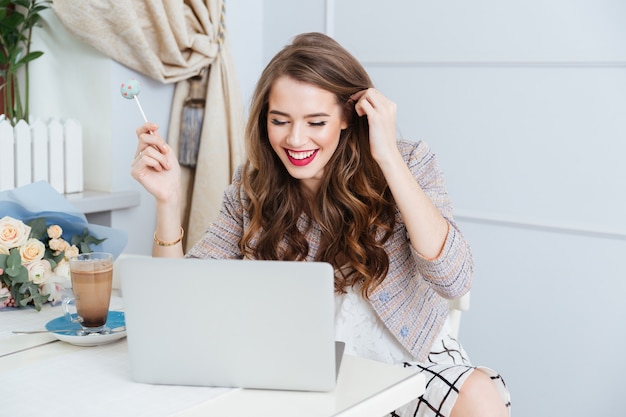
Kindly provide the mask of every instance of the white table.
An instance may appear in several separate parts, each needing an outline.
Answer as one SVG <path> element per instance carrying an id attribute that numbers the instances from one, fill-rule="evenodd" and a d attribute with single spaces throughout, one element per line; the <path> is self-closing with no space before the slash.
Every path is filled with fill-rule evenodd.
<path id="1" fill-rule="evenodd" d="M 10 331 L 43 328 L 47 321 L 60 315 L 60 307 L 46 308 L 40 313 L 33 310 L 0 312 L 0 390 L 3 394 L 0 403 L 0 415 L 21 416 L 39 415 L 68 417 L 77 416 L 166 416 L 181 416 L 188 417 L 221 415 L 236 416 L 280 416 L 321 417 L 331 416 L 352 417 L 380 417 L 420 395 L 424 389 L 424 377 L 412 369 L 393 366 L 347 355 L 343 358 L 336 389 L 328 393 L 220 388 L 159 386 L 130 382 L 126 338 L 108 345 L 93 347 L 79 347 L 58 341 L 50 334 L 14 335 Z M 89 393 L 100 392 L 98 401 L 88 401 Z M 113 298 L 112 309 L 119 305 L 120 299 Z"/>

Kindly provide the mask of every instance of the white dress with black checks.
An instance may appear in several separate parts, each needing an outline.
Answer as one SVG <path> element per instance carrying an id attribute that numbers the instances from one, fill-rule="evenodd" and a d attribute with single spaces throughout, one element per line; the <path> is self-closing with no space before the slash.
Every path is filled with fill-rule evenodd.
<path id="1" fill-rule="evenodd" d="M 378 317 L 370 305 L 360 294 L 358 289 L 348 288 L 346 294 L 336 295 L 336 310 L 335 314 L 336 330 L 336 339 L 346 343 L 345 353 L 355 356 L 406 367 L 411 366 L 418 367 L 426 376 L 426 390 L 423 395 L 390 415 L 392 416 L 411 417 L 449 416 L 462 384 L 476 367 L 472 366 L 466 353 L 458 341 L 449 336 L 450 323 L 446 322 L 440 334 L 433 345 L 427 361 L 423 363 L 414 362 L 408 352 L 392 335 Z M 510 405 L 510 395 L 501 377 L 490 369 L 481 367 L 496 383 L 505 404 Z"/>

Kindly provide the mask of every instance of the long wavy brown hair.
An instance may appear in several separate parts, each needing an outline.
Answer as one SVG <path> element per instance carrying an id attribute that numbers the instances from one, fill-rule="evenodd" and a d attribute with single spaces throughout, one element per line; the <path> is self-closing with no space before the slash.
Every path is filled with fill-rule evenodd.
<path id="1" fill-rule="evenodd" d="M 309 33 L 298 36 L 272 59 L 261 75 L 253 95 L 246 132 L 246 148 L 248 159 L 245 166 L 242 186 L 250 201 L 245 202 L 250 215 L 250 223 L 240 242 L 240 248 L 245 256 L 257 259 L 288 260 L 305 260 L 309 252 L 309 245 L 304 235 L 315 221 L 321 230 L 319 251 L 315 254 L 315 260 L 328 262 L 341 272 L 335 280 L 335 291 L 344 293 L 347 286 L 362 283 L 362 293 L 368 297 L 374 288 L 382 282 L 389 269 L 389 258 L 383 246 L 393 231 L 395 219 L 395 205 L 387 183 L 380 168 L 370 154 L 368 118 L 358 116 L 350 96 L 373 85 L 366 71 L 352 55 L 331 38 L 319 33 Z M 274 82 L 284 75 L 333 93 L 344 111 L 349 126 L 342 131 L 337 149 L 325 168 L 320 189 L 314 199 L 306 195 L 298 180 L 291 177 L 269 142 L 267 128 L 269 93 Z M 343 268 L 347 263 L 351 268 Z"/>

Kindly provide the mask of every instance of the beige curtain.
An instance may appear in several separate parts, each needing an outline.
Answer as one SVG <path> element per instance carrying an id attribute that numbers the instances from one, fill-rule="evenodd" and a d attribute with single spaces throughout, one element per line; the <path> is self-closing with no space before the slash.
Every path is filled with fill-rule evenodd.
<path id="1" fill-rule="evenodd" d="M 61 22 L 76 36 L 111 58 L 151 78 L 164 83 L 176 83 L 167 141 L 177 151 L 178 147 L 182 107 L 189 90 L 187 79 L 200 73 L 202 69 L 210 66 L 197 166 L 194 168 L 183 167 L 183 181 L 181 185 L 187 202 L 180 217 L 186 230 L 186 249 L 199 240 L 208 224 L 217 217 L 224 190 L 230 182 L 233 171 L 243 160 L 243 106 L 224 25 L 224 0 L 54 0 L 52 7 Z"/>

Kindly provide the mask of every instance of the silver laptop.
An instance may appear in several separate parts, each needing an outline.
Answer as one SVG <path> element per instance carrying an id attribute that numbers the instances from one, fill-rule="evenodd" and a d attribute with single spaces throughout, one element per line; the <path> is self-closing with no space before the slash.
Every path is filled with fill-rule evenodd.
<path id="1" fill-rule="evenodd" d="M 158 384 L 211 386 L 314 391 L 329 391 L 334 389 L 344 346 L 334 340 L 334 319 L 333 270 L 330 264 L 318 262 L 174 259 L 143 257 L 119 259 L 116 266 L 120 280 L 124 304 L 132 380 L 139 382 Z"/>

